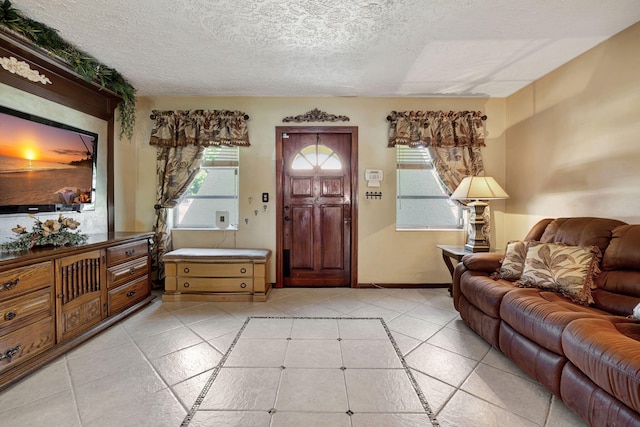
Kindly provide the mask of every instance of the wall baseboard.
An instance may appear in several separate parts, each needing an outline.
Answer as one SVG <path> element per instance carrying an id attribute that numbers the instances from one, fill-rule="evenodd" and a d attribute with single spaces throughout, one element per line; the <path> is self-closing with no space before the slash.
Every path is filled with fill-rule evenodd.
<path id="1" fill-rule="evenodd" d="M 452 285 L 449 283 L 359 283 L 357 288 L 410 288 L 408 289 L 417 288 L 448 288 Z"/>

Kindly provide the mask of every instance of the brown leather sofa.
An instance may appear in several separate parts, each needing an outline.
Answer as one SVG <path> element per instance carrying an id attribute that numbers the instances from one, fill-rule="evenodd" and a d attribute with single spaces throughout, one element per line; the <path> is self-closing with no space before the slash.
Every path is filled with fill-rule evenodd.
<path id="1" fill-rule="evenodd" d="M 580 246 L 597 245 L 603 254 L 600 267 L 602 271 L 595 279 L 596 289 L 591 292 L 595 303 L 589 306 L 579 305 L 559 294 L 534 288 L 521 288 L 509 281 L 490 277 L 500 266 L 502 253 L 477 253 L 466 255 L 456 268 L 453 283 L 453 302 L 465 323 L 563 401 L 591 426 L 640 426 L 640 322 L 627 318 L 640 301 L 640 225 L 630 225 L 618 220 L 599 218 L 559 218 L 542 220 L 531 229 L 524 240 Z"/>

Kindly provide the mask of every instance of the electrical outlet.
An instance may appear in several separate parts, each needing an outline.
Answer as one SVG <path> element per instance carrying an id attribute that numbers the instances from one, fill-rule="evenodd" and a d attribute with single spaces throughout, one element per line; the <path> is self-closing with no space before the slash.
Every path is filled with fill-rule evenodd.
<path id="1" fill-rule="evenodd" d="M 267 192 L 263 193 L 262 194 L 262 202 L 266 203 L 269 202 L 269 193 L 265 193 Z"/>
<path id="2" fill-rule="evenodd" d="M 227 211 L 216 211 L 216 226 L 220 229 L 226 229 L 229 225 L 229 212 Z"/>

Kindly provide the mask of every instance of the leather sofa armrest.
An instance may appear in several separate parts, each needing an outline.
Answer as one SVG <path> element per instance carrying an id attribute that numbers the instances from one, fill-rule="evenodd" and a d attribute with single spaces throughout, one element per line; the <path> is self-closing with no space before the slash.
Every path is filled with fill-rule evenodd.
<path id="1" fill-rule="evenodd" d="M 504 253 L 488 252 L 482 253 L 473 253 L 465 255 L 462 259 L 462 262 L 468 270 L 484 271 L 490 274 L 496 271 L 500 268 L 501 262 L 504 256 Z"/>
<path id="2" fill-rule="evenodd" d="M 467 271 L 472 271 L 474 275 L 484 275 L 488 276 L 495 272 L 500 266 L 503 257 L 503 253 L 486 253 L 471 253 L 466 255 L 462 258 L 462 262 L 458 263 L 454 271 L 452 285 L 452 293 L 454 308 L 458 309 L 458 302 L 461 294 L 460 289 L 460 283 L 462 275 Z"/>

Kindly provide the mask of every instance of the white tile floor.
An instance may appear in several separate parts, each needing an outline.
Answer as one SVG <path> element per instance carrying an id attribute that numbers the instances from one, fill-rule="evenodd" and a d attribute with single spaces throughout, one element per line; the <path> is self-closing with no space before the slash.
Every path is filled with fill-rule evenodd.
<path id="1" fill-rule="evenodd" d="M 266 303 L 208 303 L 186 302 L 163 303 L 158 297 L 152 304 L 8 389 L 0 393 L 0 424 L 15 426 L 180 426 L 248 316 L 336 317 L 380 317 L 384 319 L 441 426 L 582 426 L 586 425 L 559 401 L 473 332 L 460 320 L 445 289 L 328 289 L 275 289 Z M 190 426 L 236 425 L 241 426 L 400 426 L 427 425 L 413 414 L 357 414 L 347 418 L 308 411 L 267 413 L 274 404 L 267 392 L 250 397 L 255 380 L 248 372 L 234 379 L 236 398 L 268 409 L 263 411 L 243 410 L 233 412 L 206 411 L 206 415 L 193 421 Z M 278 357 L 281 338 L 277 327 L 244 330 L 242 337 L 263 339 L 260 345 L 247 341 L 231 362 L 241 366 L 248 357 Z M 305 377 L 309 373 L 290 369 L 282 380 L 290 383 L 291 405 L 295 405 L 296 385 L 315 381 L 317 376 Z M 354 344 L 347 357 L 363 361 L 372 353 L 368 346 Z M 214 410 L 230 393 L 209 393 L 202 405 Z M 323 340 L 330 332 L 329 326 L 312 330 L 316 339 Z M 377 386 L 356 375 L 351 380 L 369 389 Z M 265 369 L 265 378 L 280 377 L 281 369 Z M 339 398 L 335 402 L 323 401 L 327 408 L 345 406 Z M 316 355 L 312 348 L 301 348 L 308 359 Z M 303 333 L 305 326 L 301 321 L 291 333 Z M 225 386 L 222 376 L 214 381 L 215 388 Z M 330 378 L 326 381 L 318 386 L 332 388 Z M 362 398 L 358 404 L 365 408 L 369 402 Z M 294 355 L 287 363 L 300 363 Z M 362 337 L 362 331 L 353 330 L 353 335 Z M 323 359 L 317 363 L 332 363 Z"/>
<path id="2" fill-rule="evenodd" d="M 328 318 L 292 317 L 249 317 L 220 364 L 213 372 L 205 388 L 186 419 L 193 426 L 208 426 L 212 416 L 224 425 L 237 424 L 236 417 L 250 411 L 269 412 L 273 417 L 264 419 L 258 426 L 271 427 L 286 426 L 295 419 L 298 426 L 312 426 L 318 420 L 333 419 L 338 426 L 366 426 L 366 417 L 394 417 L 403 421 L 403 425 L 431 425 L 432 412 L 412 372 L 403 362 L 403 358 L 390 331 L 382 319 L 339 317 Z"/>

